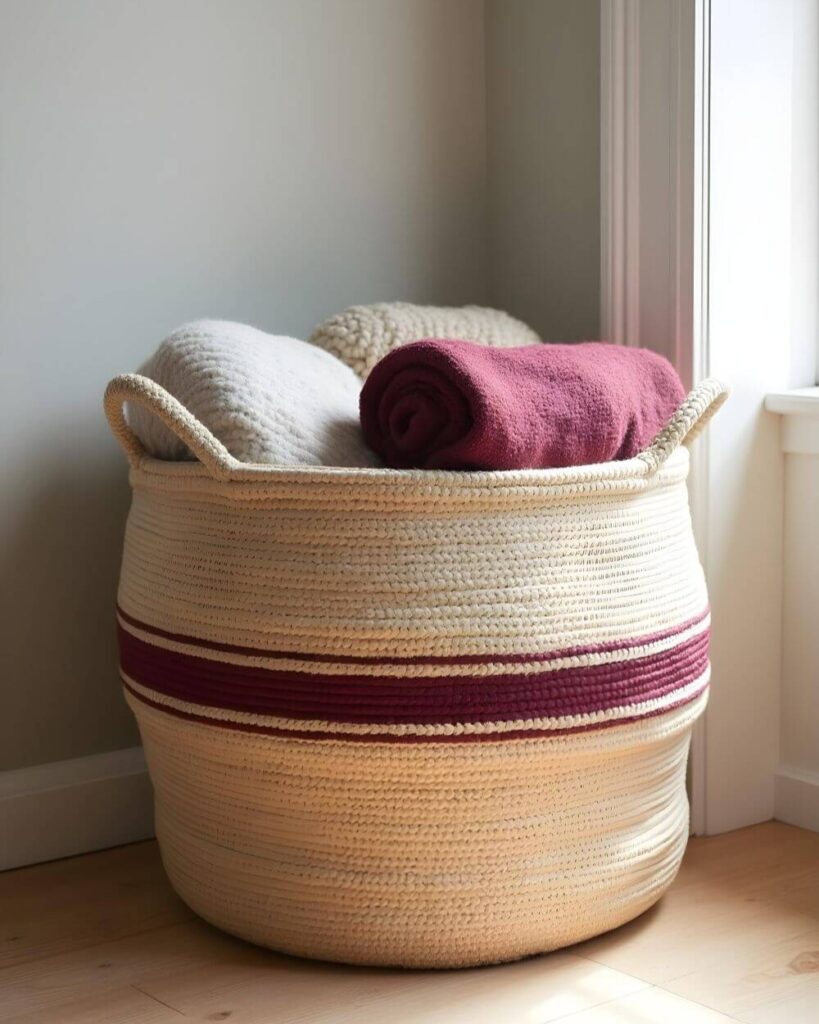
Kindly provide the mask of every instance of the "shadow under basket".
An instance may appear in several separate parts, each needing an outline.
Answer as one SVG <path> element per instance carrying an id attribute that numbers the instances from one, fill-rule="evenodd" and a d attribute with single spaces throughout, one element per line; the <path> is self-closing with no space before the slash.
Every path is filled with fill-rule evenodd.
<path id="1" fill-rule="evenodd" d="M 694 389 L 650 447 L 628 461 L 563 469 L 473 473 L 253 466 L 241 464 L 176 400 L 148 379 L 128 374 L 111 381 L 104 400 L 111 427 L 129 457 L 133 500 L 126 531 L 118 610 L 122 681 L 142 735 L 155 794 L 157 835 L 170 882 L 195 912 L 230 933 L 285 953 L 361 964 L 448 968 L 509 960 L 578 942 L 635 918 L 659 898 L 676 874 L 689 835 L 685 775 L 690 733 L 707 700 L 709 613 L 705 583 L 694 543 L 687 498 L 688 442 L 727 396 L 722 384 L 708 379 Z M 123 402 L 145 404 L 191 448 L 199 462 L 166 463 L 148 457 L 124 419 Z"/>

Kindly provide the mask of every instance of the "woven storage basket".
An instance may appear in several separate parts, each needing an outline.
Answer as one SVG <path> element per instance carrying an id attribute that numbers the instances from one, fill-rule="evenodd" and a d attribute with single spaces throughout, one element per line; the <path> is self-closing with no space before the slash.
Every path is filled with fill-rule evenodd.
<path id="1" fill-rule="evenodd" d="M 650 448 L 630 461 L 558 470 L 471 473 L 277 468 L 241 465 L 173 398 L 148 379 L 130 375 L 112 380 L 106 394 L 106 414 L 129 459 L 134 496 L 126 533 L 118 609 L 122 680 L 142 734 L 156 797 L 156 827 L 167 873 L 182 898 L 205 919 L 248 940 L 293 954 L 367 964 L 442 967 L 503 961 L 577 942 L 634 918 L 657 900 L 676 873 L 689 832 L 685 772 L 690 730 L 707 701 L 709 611 L 687 503 L 688 452 L 684 446 L 726 396 L 721 384 L 706 380 L 694 390 Z M 201 461 L 169 464 L 146 457 L 123 417 L 123 401 L 144 403 L 187 443 Z"/>

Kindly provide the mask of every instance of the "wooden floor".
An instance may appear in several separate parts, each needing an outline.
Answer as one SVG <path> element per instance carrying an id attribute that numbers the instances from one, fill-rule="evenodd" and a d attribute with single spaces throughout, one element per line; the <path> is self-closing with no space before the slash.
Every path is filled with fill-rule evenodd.
<path id="1" fill-rule="evenodd" d="M 463 971 L 421 972 L 352 968 L 297 960 L 263 951 L 222 934 L 196 919 L 173 894 L 165 880 L 155 843 L 144 843 L 0 875 L 0 1021 L 21 1024 L 169 1024 L 184 1020 L 254 1024 L 463 1024 L 541 1024 L 545 1022 L 659 1024 L 741 1021 L 750 1024 L 817 1024 L 819 1020 L 819 835 L 772 822 L 715 838 L 692 841 L 680 877 L 660 905 L 631 925 L 570 950 L 504 966 Z"/>

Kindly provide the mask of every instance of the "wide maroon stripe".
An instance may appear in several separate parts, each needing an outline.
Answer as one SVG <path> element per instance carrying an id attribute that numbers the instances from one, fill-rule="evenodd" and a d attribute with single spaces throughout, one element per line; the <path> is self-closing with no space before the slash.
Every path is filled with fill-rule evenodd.
<path id="1" fill-rule="evenodd" d="M 145 623 L 124 611 L 118 604 L 116 610 L 121 619 L 139 630 L 164 639 L 217 652 L 257 657 L 298 660 L 304 662 L 370 665 L 465 665 L 530 663 L 595 653 L 607 653 L 653 643 L 679 634 L 703 621 L 710 614 L 710 607 L 706 607 L 701 613 L 675 626 L 636 638 L 569 647 L 543 653 L 498 654 L 442 656 L 428 655 L 400 657 L 305 653 L 294 650 L 276 650 L 224 643 L 172 632 Z"/>
<path id="2" fill-rule="evenodd" d="M 617 727 L 666 714 L 695 700 L 706 690 L 708 683 L 704 683 L 697 691 L 651 712 L 601 722 L 554 730 L 542 729 L 526 729 L 487 733 L 463 733 L 451 735 L 435 735 L 372 733 L 336 733 L 318 730 L 301 730 L 268 726 L 258 724 L 219 720 L 174 708 L 153 700 L 139 693 L 123 679 L 123 687 L 138 701 L 160 711 L 182 719 L 204 725 L 252 734 L 315 741 L 375 743 L 447 743 L 502 742 L 512 740 L 555 737 Z"/>
<path id="3" fill-rule="evenodd" d="M 353 723 L 422 724 L 508 720 L 582 714 L 659 698 L 694 681 L 706 670 L 708 654 L 707 630 L 668 650 L 631 660 L 521 675 L 398 678 L 310 674 L 227 663 L 174 651 L 145 642 L 119 626 L 120 660 L 125 675 L 147 688 L 185 702 L 269 716 Z"/>

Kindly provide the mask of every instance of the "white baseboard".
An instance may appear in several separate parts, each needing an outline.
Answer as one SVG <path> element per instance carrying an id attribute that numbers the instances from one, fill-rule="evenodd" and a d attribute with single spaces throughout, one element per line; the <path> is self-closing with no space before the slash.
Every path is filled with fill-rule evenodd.
<path id="1" fill-rule="evenodd" d="M 777 770 L 775 782 L 775 818 L 780 821 L 819 832 L 819 774 L 788 765 L 781 765 Z"/>
<path id="2" fill-rule="evenodd" d="M 153 835 L 153 796 L 141 746 L 0 773 L 0 871 L 145 839 Z"/>

